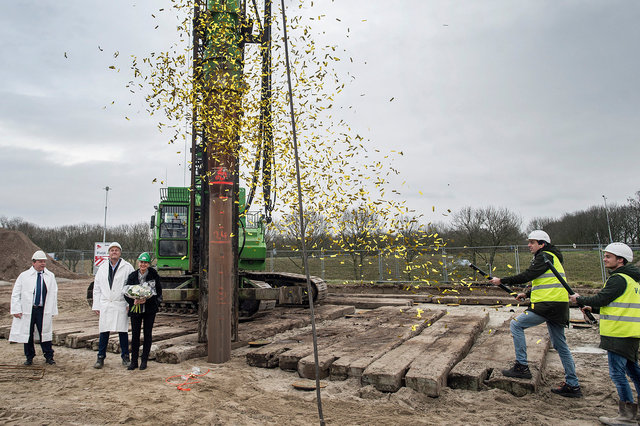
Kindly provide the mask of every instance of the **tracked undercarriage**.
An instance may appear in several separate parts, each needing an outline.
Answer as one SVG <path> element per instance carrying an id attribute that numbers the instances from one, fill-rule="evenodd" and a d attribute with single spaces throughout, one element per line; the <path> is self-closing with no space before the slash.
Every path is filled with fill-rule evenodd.
<path id="1" fill-rule="evenodd" d="M 283 273 L 255 271 L 240 271 L 239 306 L 239 320 L 243 321 L 252 319 L 272 309 L 276 306 L 307 306 L 309 301 L 305 274 Z M 195 276 L 185 276 L 162 277 L 163 293 L 163 302 L 160 309 L 168 312 L 191 313 L 197 313 L 199 291 Z M 324 299 L 327 294 L 327 285 L 321 278 L 311 276 L 312 300 L 316 302 Z"/>

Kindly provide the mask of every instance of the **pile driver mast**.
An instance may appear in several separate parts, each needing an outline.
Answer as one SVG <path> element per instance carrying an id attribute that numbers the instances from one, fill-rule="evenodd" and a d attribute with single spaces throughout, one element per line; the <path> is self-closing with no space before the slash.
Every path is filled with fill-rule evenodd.
<path id="1" fill-rule="evenodd" d="M 193 77 L 196 95 L 193 109 L 191 186 L 190 201 L 191 269 L 199 276 L 199 341 L 208 341 L 208 362 L 220 363 L 230 358 L 232 338 L 237 338 L 238 304 L 238 238 L 238 202 L 239 180 L 238 149 L 240 130 L 244 47 L 246 43 L 261 42 L 262 63 L 261 112 L 260 129 L 263 158 L 263 186 L 265 193 L 266 218 L 270 218 L 270 212 L 273 206 L 270 200 L 272 164 L 271 87 L 271 0 L 265 0 L 264 24 L 260 26 L 260 38 L 255 40 L 245 13 L 246 5 L 239 0 L 197 0 L 194 6 L 193 31 Z M 260 158 L 258 157 L 247 205 L 251 204 L 255 190 Z M 254 0 L 256 16 L 258 11 Z"/>

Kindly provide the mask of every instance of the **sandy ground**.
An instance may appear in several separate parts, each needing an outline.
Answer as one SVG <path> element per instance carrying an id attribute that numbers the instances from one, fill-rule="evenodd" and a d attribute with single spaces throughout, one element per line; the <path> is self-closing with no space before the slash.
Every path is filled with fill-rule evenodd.
<path id="1" fill-rule="evenodd" d="M 103 370 L 92 369 L 97 352 L 55 346 L 56 366 L 46 366 L 38 346 L 34 369 L 10 368 L 22 364 L 24 358 L 22 344 L 10 344 L 4 338 L 0 343 L 3 364 L 0 368 L 0 423 L 5 424 L 192 424 L 295 425 L 320 424 L 315 392 L 295 390 L 291 384 L 300 380 L 296 373 L 273 369 L 252 368 L 245 361 L 246 347 L 233 351 L 231 361 L 221 365 L 209 364 L 202 358 L 175 365 L 150 362 L 147 371 L 128 371 L 122 366 L 118 355 L 109 353 Z M 549 355 L 543 387 L 538 393 L 519 398 L 500 390 L 488 389 L 478 392 L 446 389 L 439 398 L 430 398 L 405 387 L 393 394 L 381 393 L 370 386 L 363 387 L 354 379 L 343 381 L 322 381 L 327 385 L 322 391 L 322 413 L 327 424 L 346 425 L 446 424 L 555 425 L 597 425 L 597 416 L 613 414 L 617 411 L 617 395 L 608 375 L 606 354 L 596 349 L 599 338 L 596 330 L 568 329 L 567 336 L 576 360 L 577 371 L 585 396 L 580 399 L 568 399 L 552 394 L 548 388 L 563 380 L 562 366 L 556 353 L 552 351 Z M 60 302 L 61 317 L 70 316 L 79 309 L 88 309 L 79 290 L 85 283 L 61 283 Z M 189 374 L 195 366 L 208 373 L 191 386 L 191 391 L 182 391 L 166 381 L 171 376 Z M 0 324 L 9 323 L 8 311 L 0 313 Z M 8 302 L 6 287 L 2 287 L 0 303 Z M 31 378 L 43 367 L 45 373 L 41 379 Z M 179 376 L 170 381 L 181 381 Z"/>

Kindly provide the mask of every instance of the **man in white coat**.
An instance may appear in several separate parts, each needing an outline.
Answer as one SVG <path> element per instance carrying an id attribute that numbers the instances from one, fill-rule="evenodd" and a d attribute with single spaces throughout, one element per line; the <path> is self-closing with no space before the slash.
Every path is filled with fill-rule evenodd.
<path id="1" fill-rule="evenodd" d="M 100 334 L 98 356 L 94 368 L 103 368 L 110 332 L 118 332 L 121 351 L 122 364 L 127 367 L 130 362 L 128 343 L 128 314 L 129 306 L 123 294 L 123 288 L 130 273 L 134 271 L 133 266 L 121 257 L 122 251 L 121 245 L 114 241 L 108 248 L 109 261 L 102 264 L 96 273 L 93 290 L 93 304 L 92 308 L 99 316 L 99 330 Z"/>
<path id="2" fill-rule="evenodd" d="M 9 340 L 13 342 L 24 343 L 24 351 L 26 358 L 24 365 L 32 365 L 35 356 L 34 331 L 40 339 L 40 345 L 47 364 L 54 365 L 54 351 L 52 347 L 52 317 L 58 314 L 57 301 L 57 284 L 54 274 L 46 268 L 47 255 L 39 249 L 32 255 L 32 267 L 20 274 L 15 282 L 11 298 L 11 305 L 10 309 L 13 319 Z"/>

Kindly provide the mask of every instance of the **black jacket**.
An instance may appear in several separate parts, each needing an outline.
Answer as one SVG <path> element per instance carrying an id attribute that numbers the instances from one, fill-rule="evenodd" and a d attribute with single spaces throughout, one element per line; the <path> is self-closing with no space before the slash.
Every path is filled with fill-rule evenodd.
<path id="1" fill-rule="evenodd" d="M 140 313 L 132 313 L 130 308 L 129 311 L 129 316 L 143 315 L 146 313 L 156 313 L 162 300 L 162 287 L 159 274 L 153 267 L 149 267 L 147 273 L 147 282 L 154 282 L 157 296 L 153 296 L 146 300 L 144 304 L 144 312 Z M 136 285 L 140 284 L 139 279 L 139 269 L 131 273 L 128 277 L 126 285 Z M 131 309 L 135 300 L 127 296 L 125 297 Z"/>
<path id="2" fill-rule="evenodd" d="M 518 284 L 523 284 L 533 280 L 546 272 L 549 268 L 545 261 L 545 251 L 550 252 L 557 256 L 560 262 L 563 263 L 563 258 L 562 254 L 557 247 L 549 243 L 545 243 L 544 247 L 537 251 L 534 256 L 528 269 L 519 274 L 503 278 L 501 278 L 501 282 L 507 285 Z M 537 302 L 527 309 L 543 317 L 547 320 L 562 325 L 568 325 L 570 316 L 568 302 Z M 527 297 L 531 296 L 531 291 L 529 288 L 526 292 Z"/>
<path id="3" fill-rule="evenodd" d="M 640 280 L 640 269 L 630 263 L 610 272 L 612 274 L 606 282 L 604 288 L 597 294 L 591 297 L 579 296 L 576 301 L 583 305 L 592 307 L 594 312 L 599 313 L 599 308 L 609 304 L 623 294 L 626 290 L 626 280 L 615 273 L 623 273 L 638 281 Z M 640 344 L 640 339 L 631 337 L 627 338 L 606 336 L 601 336 L 600 348 L 616 353 L 634 362 L 638 362 L 638 351 Z"/>

